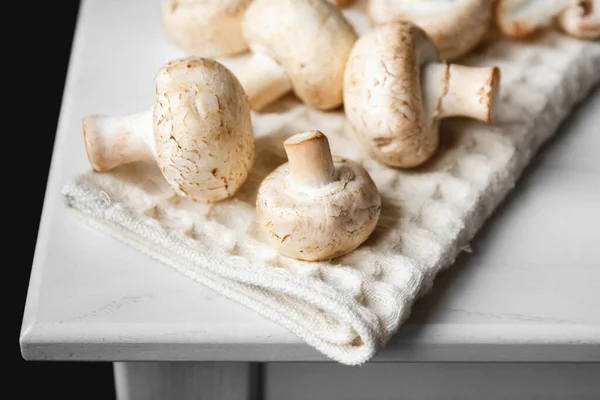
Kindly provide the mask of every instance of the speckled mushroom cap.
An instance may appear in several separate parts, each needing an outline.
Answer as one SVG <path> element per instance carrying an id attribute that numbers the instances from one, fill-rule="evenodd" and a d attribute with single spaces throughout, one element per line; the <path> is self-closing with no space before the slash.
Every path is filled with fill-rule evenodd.
<path id="1" fill-rule="evenodd" d="M 483 38 L 489 26 L 492 14 L 492 0 L 370 0 L 368 8 L 369 16 L 373 24 L 378 25 L 390 22 L 405 20 L 411 20 L 425 31 L 436 45 L 442 59 L 451 60 L 467 53 L 475 47 Z"/>
<path id="2" fill-rule="evenodd" d="M 495 17 L 497 25 L 504 34 L 519 38 L 524 38 L 531 35 L 538 29 L 542 27 L 551 25 L 555 17 L 563 10 L 567 7 L 572 0 L 497 0 L 495 12 Z"/>
<path id="3" fill-rule="evenodd" d="M 254 141 L 249 108 L 244 91 L 235 76 L 223 65 L 213 60 L 194 57 L 189 57 L 169 62 L 158 71 L 155 81 L 156 94 L 153 109 L 156 157 L 162 173 L 177 193 L 203 202 L 214 202 L 231 196 L 245 180 L 252 166 L 254 155 Z"/>
<path id="4" fill-rule="evenodd" d="M 324 110 L 338 107 L 342 102 L 342 96 L 344 68 L 350 51 L 357 37 L 353 28 L 336 8 L 324 0 L 255 0 L 248 9 L 243 21 L 243 34 L 253 52 L 266 54 L 280 64 L 292 82 L 293 89 L 297 96 L 310 107 Z"/>
<path id="5" fill-rule="evenodd" d="M 283 164 L 266 177 L 259 187 L 256 205 L 261 228 L 270 245 L 281 253 L 289 257 L 308 261 L 327 260 L 343 255 L 355 249 L 368 238 L 375 228 L 381 209 L 381 198 L 376 186 L 366 170 L 356 162 L 328 154 L 332 161 L 331 182 L 324 184 L 319 187 L 307 186 L 295 181 L 290 171 L 290 163 Z M 324 136 L 318 130 L 292 136 L 285 143 L 286 150 L 290 156 L 290 147 L 302 145 L 309 141 L 323 140 Z"/>
<path id="6" fill-rule="evenodd" d="M 406 167 L 418 165 L 431 156 L 438 146 L 438 120 L 428 117 L 424 107 L 421 86 L 421 67 L 427 63 L 438 60 L 438 54 L 434 44 L 421 29 L 408 22 L 386 24 L 378 27 L 360 38 L 352 51 L 346 68 L 344 94 L 344 105 L 350 125 L 361 135 L 357 135 L 374 158 L 387 165 Z M 406 134 L 397 135 L 398 131 Z"/>
<path id="7" fill-rule="evenodd" d="M 234 54 L 246 50 L 247 45 L 242 35 L 241 22 L 246 9 L 252 0 L 163 0 L 161 8 L 161 17 L 163 28 L 168 38 L 177 46 L 189 54 L 204 57 L 211 57 Z"/>
<path id="8" fill-rule="evenodd" d="M 600 0 L 572 0 L 570 4 L 558 17 L 558 22 L 562 29 L 569 35 L 582 39 L 595 40 L 600 38 Z"/>

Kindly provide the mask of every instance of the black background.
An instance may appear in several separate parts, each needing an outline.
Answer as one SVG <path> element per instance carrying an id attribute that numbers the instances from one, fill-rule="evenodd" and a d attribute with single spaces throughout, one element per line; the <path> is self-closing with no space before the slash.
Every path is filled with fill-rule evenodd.
<path id="1" fill-rule="evenodd" d="M 22 358 L 18 341 L 48 173 L 78 10 L 80 1 L 67 1 L 17 2 L 15 10 L 3 10 L 3 47 L 2 56 L 4 87 L 2 95 L 3 102 L 12 101 L 10 109 L 3 105 L 3 136 L 6 141 L 1 148 L 4 155 L 2 174 L 4 182 L 2 192 L 4 229 L 10 235 L 2 240 L 4 281 L 3 306 L 11 310 L 11 319 L 3 325 L 9 329 L 3 344 L 11 350 L 9 358 L 3 357 L 2 364 L 9 369 L 8 380 L 9 388 L 3 388 L 3 399 L 28 399 L 39 398 L 68 400 L 73 399 L 115 399 L 111 363 L 26 361 Z M 6 208 L 16 206 L 18 212 L 13 212 Z"/>

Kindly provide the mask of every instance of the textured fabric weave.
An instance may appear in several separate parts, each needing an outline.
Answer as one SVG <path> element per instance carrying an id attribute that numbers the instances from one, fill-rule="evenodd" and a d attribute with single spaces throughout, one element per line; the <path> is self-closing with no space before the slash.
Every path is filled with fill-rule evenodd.
<path id="1" fill-rule="evenodd" d="M 324 113 L 308 109 L 290 96 L 280 101 L 265 113 L 253 115 L 257 150 L 255 167 L 248 181 L 234 198 L 213 205 L 199 204 L 174 195 L 155 166 L 142 164 L 127 165 L 110 173 L 86 172 L 63 190 L 67 203 L 85 216 L 90 223 L 199 282 L 239 302 L 286 327 L 332 359 L 347 364 L 360 364 L 370 359 L 388 340 L 408 316 L 413 302 L 430 289 L 437 272 L 450 265 L 505 196 L 541 144 L 554 133 L 559 123 L 600 79 L 600 44 L 575 40 L 551 32 L 527 42 L 495 41 L 462 61 L 468 65 L 498 65 L 502 70 L 502 91 L 497 124 L 489 125 L 464 119 L 454 119 L 443 122 L 441 146 L 434 159 L 418 169 L 403 171 L 385 167 L 370 159 L 355 141 L 341 111 Z M 292 260 L 278 255 L 266 245 L 259 231 L 254 204 L 258 185 L 267 174 L 286 160 L 282 142 L 289 135 L 318 128 L 328 136 L 334 153 L 360 162 L 370 173 L 382 193 L 383 205 L 379 224 L 370 239 L 356 251 L 332 262 L 311 263 Z"/>

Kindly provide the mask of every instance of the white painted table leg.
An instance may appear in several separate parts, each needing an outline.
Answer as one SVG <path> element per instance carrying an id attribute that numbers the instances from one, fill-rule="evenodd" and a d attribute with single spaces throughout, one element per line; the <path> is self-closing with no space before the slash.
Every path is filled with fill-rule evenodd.
<path id="1" fill-rule="evenodd" d="M 257 364 L 249 363 L 223 362 L 114 362 L 114 371 L 116 391 L 118 400 L 162 400 L 169 399 L 186 400 L 190 399 L 199 400 L 250 400 L 255 399 L 258 386 Z"/>

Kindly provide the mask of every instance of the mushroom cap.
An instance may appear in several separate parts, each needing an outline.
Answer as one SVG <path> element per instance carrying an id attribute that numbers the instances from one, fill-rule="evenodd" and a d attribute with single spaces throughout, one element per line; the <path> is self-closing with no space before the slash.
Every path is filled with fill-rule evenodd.
<path id="1" fill-rule="evenodd" d="M 437 46 L 441 58 L 447 60 L 454 59 L 469 52 L 481 41 L 488 29 L 492 13 L 492 0 L 456 0 L 452 1 L 444 0 L 370 0 L 368 11 L 372 23 L 378 25 L 390 22 L 405 20 L 410 20 L 424 30 Z"/>
<path id="2" fill-rule="evenodd" d="M 246 9 L 252 0 L 163 0 L 161 7 L 161 18 L 163 28 L 168 38 L 177 46 L 189 54 L 204 57 L 211 57 L 234 54 L 246 50 L 247 45 L 242 35 L 241 22 Z"/>
<path id="3" fill-rule="evenodd" d="M 496 23 L 502 32 L 507 35 L 519 38 L 524 38 L 530 35 L 539 28 L 552 24 L 554 17 L 567 7 L 572 0 L 498 0 L 495 12 Z"/>
<path id="4" fill-rule="evenodd" d="M 600 38 L 600 0 L 579 0 L 573 2 L 559 15 L 558 22 L 562 29 L 568 34 L 577 38 L 594 40 Z"/>
<path id="5" fill-rule="evenodd" d="M 214 60 L 195 57 L 189 57 L 169 62 L 158 71 L 155 80 L 156 93 L 153 109 L 156 157 L 160 168 L 164 176 L 178 194 L 190 197 L 197 201 L 214 202 L 231 196 L 246 179 L 253 163 L 254 153 L 254 140 L 249 107 L 243 88 L 231 71 Z"/>
<path id="6" fill-rule="evenodd" d="M 328 260 L 351 252 L 366 240 L 375 229 L 381 209 L 381 199 L 377 187 L 365 169 L 354 161 L 334 156 L 335 176 L 337 180 L 321 188 L 299 191 L 288 181 L 289 163 L 283 164 L 264 179 L 259 188 L 257 198 L 257 210 L 261 228 L 270 245 L 286 256 L 309 261 Z"/>
<path id="7" fill-rule="evenodd" d="M 251 49 L 256 53 L 264 53 L 276 61 L 286 72 L 292 83 L 293 89 L 297 96 L 310 107 L 324 110 L 334 108 L 342 104 L 342 96 L 344 67 L 351 49 L 357 37 L 353 28 L 335 7 L 324 0 L 255 0 L 248 9 L 243 20 L 243 34 Z"/>
<path id="8" fill-rule="evenodd" d="M 438 147 L 438 130 L 439 122 L 433 116 L 427 115 L 421 87 L 421 67 L 427 63 L 438 61 L 437 49 L 425 32 L 409 21 L 381 25 L 360 38 L 356 43 L 349 58 L 345 73 L 344 88 L 344 105 L 347 118 L 356 135 L 373 157 L 384 164 L 399 167 L 412 167 L 420 164 L 429 158 Z"/>

